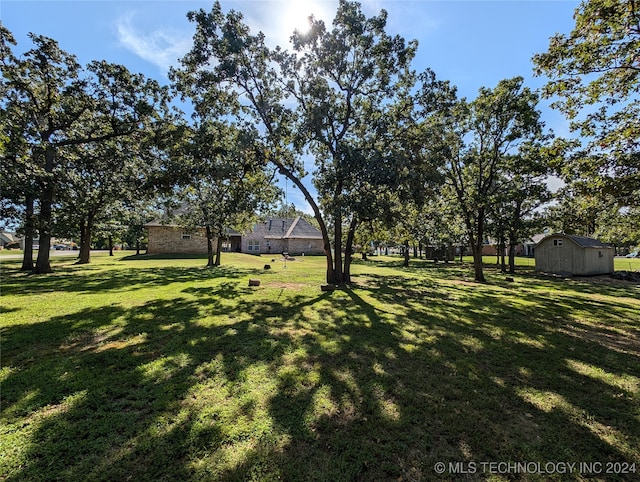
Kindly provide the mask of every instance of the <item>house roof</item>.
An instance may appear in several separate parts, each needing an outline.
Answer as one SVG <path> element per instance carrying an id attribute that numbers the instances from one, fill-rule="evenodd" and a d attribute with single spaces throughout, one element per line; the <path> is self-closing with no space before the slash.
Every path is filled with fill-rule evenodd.
<path id="1" fill-rule="evenodd" d="M 6 232 L 0 232 L 0 240 L 1 240 L 7 243 L 10 243 L 18 241 L 19 237 L 14 233 Z"/>
<path id="2" fill-rule="evenodd" d="M 607 248 L 613 248 L 609 245 L 597 239 L 583 236 L 567 235 L 560 233 L 556 233 L 547 236 L 540 240 L 538 244 L 542 243 L 544 240 L 555 237 L 555 238 L 560 237 L 567 238 L 574 242 L 577 246 L 584 248 L 598 248 L 602 249 Z"/>
<path id="3" fill-rule="evenodd" d="M 155 227 L 167 227 L 184 229 L 177 224 L 173 223 L 162 222 L 162 220 L 154 220 L 144 224 L 144 228 Z M 224 233 L 228 236 L 241 236 L 241 233 L 231 228 L 226 228 Z"/>
<path id="4" fill-rule="evenodd" d="M 253 232 L 256 234 L 261 235 L 266 239 L 322 239 L 322 235 L 320 231 L 303 218 L 299 216 L 294 219 L 290 218 L 270 219 L 264 222 L 257 223 Z"/>
<path id="5" fill-rule="evenodd" d="M 531 240 L 533 244 L 537 244 L 548 235 L 544 234 L 536 234 L 531 237 Z"/>

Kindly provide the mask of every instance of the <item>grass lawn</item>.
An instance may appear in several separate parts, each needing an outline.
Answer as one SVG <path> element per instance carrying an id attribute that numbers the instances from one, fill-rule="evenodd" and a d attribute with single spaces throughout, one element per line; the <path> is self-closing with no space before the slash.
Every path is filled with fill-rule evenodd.
<path id="1" fill-rule="evenodd" d="M 223 254 L 223 267 L 206 270 L 203 258 L 167 259 L 128 256 L 120 251 L 115 257 L 96 255 L 90 265 L 76 266 L 71 258 L 52 258 L 53 275 L 36 276 L 19 273 L 20 260 L 2 260 L 0 481 L 65 481 L 374 480 L 638 480 L 640 472 L 640 285 L 599 278 L 553 279 L 536 276 L 524 261 L 510 283 L 492 267 L 487 268 L 488 284 L 475 284 L 470 264 L 446 264 L 412 260 L 410 269 L 402 269 L 400 258 L 378 257 L 353 265 L 354 283 L 349 289 L 323 293 L 324 258 L 306 257 L 290 262 L 237 254 Z M 573 473 L 526 473 L 488 462 L 540 462 L 542 470 L 565 466 L 544 464 L 575 463 Z M 248 278 L 260 278 L 260 287 L 248 287 Z M 445 473 L 436 473 L 436 463 L 445 462 Z"/>

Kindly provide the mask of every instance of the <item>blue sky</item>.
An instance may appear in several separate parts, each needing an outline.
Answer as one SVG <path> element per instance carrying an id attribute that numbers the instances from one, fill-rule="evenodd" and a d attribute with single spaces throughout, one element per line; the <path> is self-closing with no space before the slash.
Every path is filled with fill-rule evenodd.
<path id="1" fill-rule="evenodd" d="M 449 80 L 458 87 L 460 95 L 473 99 L 480 87 L 494 87 L 499 80 L 519 75 L 524 77 L 527 87 L 538 88 L 545 83 L 545 78 L 534 78 L 531 59 L 534 54 L 546 50 L 551 36 L 558 32 L 569 33 L 573 27 L 573 13 L 579 2 L 573 0 L 499 1 L 364 0 L 360 2 L 368 15 L 376 14 L 383 8 L 389 12 L 387 32 L 419 41 L 418 53 L 413 65 L 418 72 L 430 67 L 439 78 Z M 168 82 L 166 71 L 189 49 L 194 28 L 186 19 L 186 12 L 201 8 L 210 9 L 212 1 L 147 0 L 131 1 L 61 1 L 1 0 L 0 5 L 0 20 L 13 33 L 18 42 L 17 53 L 29 49 L 28 31 L 55 38 L 64 50 L 76 55 L 82 64 L 101 59 L 123 64 L 132 71 L 142 73 L 164 83 Z M 241 10 L 253 30 L 263 30 L 270 45 L 288 46 L 288 38 L 293 30 L 304 26 L 304 18 L 311 13 L 330 23 L 338 1 L 222 0 L 223 9 Z M 543 102 L 540 106 L 546 125 L 560 135 L 568 135 L 568 124 L 559 113 L 550 110 Z M 287 199 L 301 209 L 309 210 L 298 192 L 289 186 Z"/>

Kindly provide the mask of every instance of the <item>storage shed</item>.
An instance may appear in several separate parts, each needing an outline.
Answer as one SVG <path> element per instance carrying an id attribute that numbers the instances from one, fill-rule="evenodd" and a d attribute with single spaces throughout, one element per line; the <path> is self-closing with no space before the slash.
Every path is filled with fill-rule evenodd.
<path id="1" fill-rule="evenodd" d="M 610 274 L 614 272 L 614 248 L 596 239 L 587 237 L 559 234 L 555 234 L 544 237 L 536 246 L 534 251 L 536 271 L 560 274 L 582 276 L 591 275 Z"/>

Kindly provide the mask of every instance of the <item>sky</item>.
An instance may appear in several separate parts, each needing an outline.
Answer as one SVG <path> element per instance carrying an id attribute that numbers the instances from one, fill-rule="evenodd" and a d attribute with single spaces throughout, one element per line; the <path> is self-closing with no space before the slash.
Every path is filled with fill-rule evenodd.
<path id="1" fill-rule="evenodd" d="M 417 39 L 420 44 L 412 66 L 418 72 L 431 68 L 439 79 L 448 80 L 458 87 L 459 95 L 473 100 L 481 87 L 494 87 L 500 80 L 517 76 L 524 77 L 526 86 L 536 89 L 545 85 L 546 78 L 533 76 L 532 55 L 548 50 L 549 38 L 558 32 L 568 34 L 574 26 L 573 13 L 580 3 L 576 0 L 504 0 L 498 1 L 476 0 L 360 0 L 366 16 L 378 14 L 382 8 L 388 12 L 387 34 L 401 34 L 406 40 Z M 195 28 L 186 18 L 187 12 L 200 9 L 210 10 L 213 1 L 163 0 L 112 1 L 108 0 L 69 1 L 51 0 L 0 0 L 0 20 L 13 34 L 18 44 L 13 52 L 20 53 L 31 48 L 28 32 L 50 37 L 58 41 L 62 49 L 77 56 L 80 63 L 85 64 L 93 60 L 104 60 L 125 65 L 130 71 L 144 74 L 166 84 L 168 67 L 178 65 L 177 60 L 190 49 Z M 295 28 L 304 29 L 306 17 L 311 14 L 329 24 L 335 14 L 337 0 L 221 0 L 223 10 L 241 11 L 252 31 L 263 31 L 270 46 L 289 47 L 288 39 Z M 569 135 L 568 124 L 561 114 L 550 109 L 546 101 L 539 105 L 547 127 L 559 135 Z M 305 211 L 311 212 L 300 192 L 289 184 L 286 188 L 288 202 Z M 549 187 L 558 187 L 553 180 Z"/>

